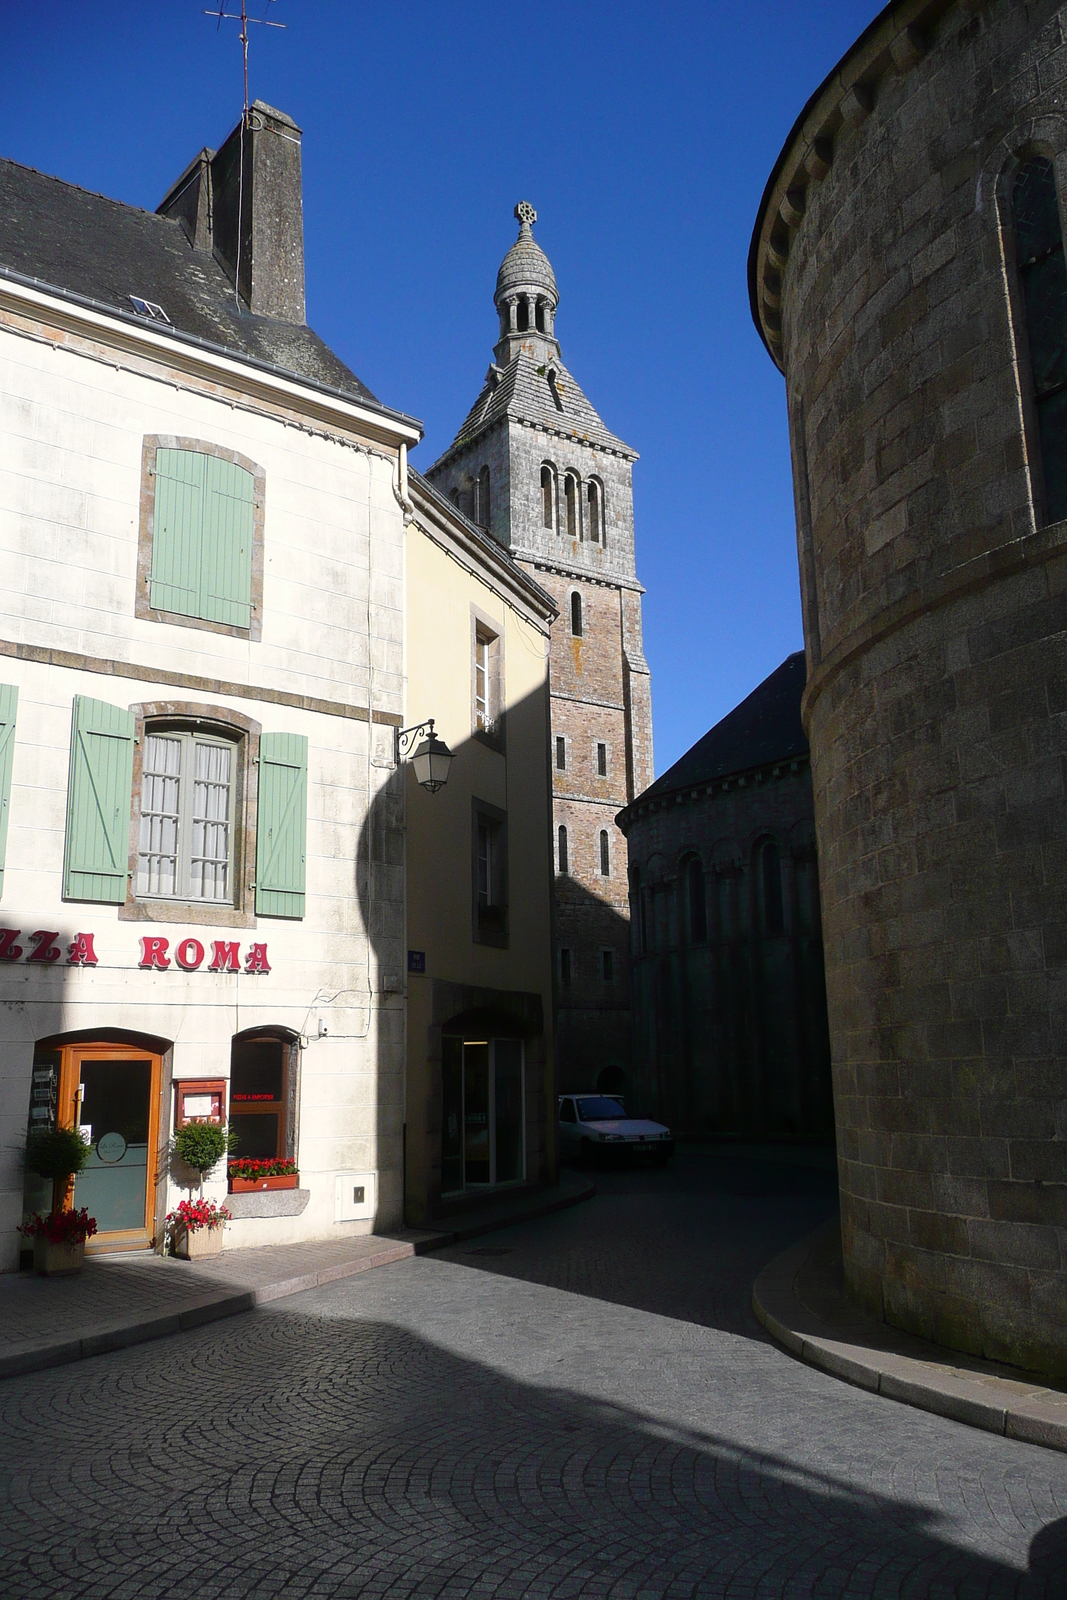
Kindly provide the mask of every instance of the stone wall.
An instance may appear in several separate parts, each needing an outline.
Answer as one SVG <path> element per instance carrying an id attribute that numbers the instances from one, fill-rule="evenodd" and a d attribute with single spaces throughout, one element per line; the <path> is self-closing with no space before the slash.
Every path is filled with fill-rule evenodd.
<path id="1" fill-rule="evenodd" d="M 1067 11 L 1051 2 L 894 6 L 857 45 L 807 111 L 768 188 L 752 254 L 754 307 L 768 346 L 787 374 L 809 678 L 805 702 L 819 843 L 846 1271 L 852 1290 L 890 1321 L 963 1349 L 1063 1376 L 1067 1371 L 1067 1076 L 1067 949 L 1061 912 L 1067 857 L 1067 524 L 1041 525 L 1039 440 L 1026 421 L 1031 401 L 1010 230 L 1010 187 L 1020 159 L 1036 153 L 1055 159 L 1062 207 L 1067 196 L 1067 121 L 1060 110 L 1067 71 Z"/>

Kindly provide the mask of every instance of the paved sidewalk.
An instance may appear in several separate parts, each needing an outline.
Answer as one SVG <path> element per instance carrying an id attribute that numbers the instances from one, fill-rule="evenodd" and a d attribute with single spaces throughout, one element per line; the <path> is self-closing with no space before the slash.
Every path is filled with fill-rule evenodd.
<path id="1" fill-rule="evenodd" d="M 1067 1391 L 1046 1387 L 1016 1369 L 958 1354 L 873 1319 L 852 1302 L 845 1292 L 838 1220 L 834 1219 L 774 1259 L 757 1277 L 752 1292 L 752 1310 L 774 1338 L 802 1360 L 848 1382 L 930 1412 L 1009 1437 L 1067 1452 Z"/>
<path id="2" fill-rule="evenodd" d="M 417 1231 L 231 1250 L 207 1262 L 190 1263 L 148 1252 L 88 1256 L 83 1272 L 73 1277 L 42 1278 L 28 1271 L 0 1275 L 0 1379 L 54 1366 L 181 1332 L 313 1288 L 575 1204 L 591 1197 L 595 1188 L 590 1179 L 566 1172 L 557 1188 L 517 1194 L 511 1205 L 488 1205 L 462 1214 L 448 1231 Z"/>

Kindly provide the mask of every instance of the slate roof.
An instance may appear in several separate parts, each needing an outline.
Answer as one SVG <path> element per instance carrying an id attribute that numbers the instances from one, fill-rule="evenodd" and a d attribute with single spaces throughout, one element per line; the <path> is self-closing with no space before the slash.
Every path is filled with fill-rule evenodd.
<path id="1" fill-rule="evenodd" d="M 127 296 L 133 294 L 161 305 L 177 332 L 233 354 L 244 356 L 377 406 L 376 397 L 310 328 L 238 310 L 231 281 L 209 250 L 194 250 L 180 223 L 85 190 L 0 157 L 0 271 L 95 303 L 141 324 L 145 319 L 135 313 Z M 152 321 L 155 332 L 166 332 L 164 324 Z"/>
<path id="2" fill-rule="evenodd" d="M 803 650 L 791 655 L 642 794 L 627 809 L 652 798 L 807 754 L 809 748 L 800 717 L 801 698 L 806 684 L 806 664 Z"/>
<path id="3" fill-rule="evenodd" d="M 581 441 L 637 459 L 637 453 L 608 430 L 577 382 L 560 361 L 553 361 L 550 366 L 557 374 L 556 389 L 562 403 L 562 411 L 556 404 L 548 380 L 546 367 L 540 367 L 529 354 L 521 350 L 504 369 L 491 368 L 481 392 L 451 445 L 440 461 L 501 419 L 538 423 L 553 431 L 569 435 Z"/>
<path id="4" fill-rule="evenodd" d="M 547 609 L 559 612 L 558 604 L 550 594 L 542 588 L 516 559 L 508 548 L 501 543 L 486 529 L 475 523 L 463 513 L 429 480 L 408 462 L 408 483 L 449 517 L 458 521 L 469 535 L 495 561 L 504 565 L 530 590 L 535 593 Z"/>

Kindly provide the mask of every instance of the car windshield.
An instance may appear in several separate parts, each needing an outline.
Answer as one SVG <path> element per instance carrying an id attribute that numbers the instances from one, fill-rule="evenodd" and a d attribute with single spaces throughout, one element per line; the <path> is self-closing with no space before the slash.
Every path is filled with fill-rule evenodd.
<path id="1" fill-rule="evenodd" d="M 621 1103 L 616 1100 L 605 1097 L 579 1098 L 577 1103 L 579 1118 L 584 1122 L 626 1119 L 628 1115 Z"/>

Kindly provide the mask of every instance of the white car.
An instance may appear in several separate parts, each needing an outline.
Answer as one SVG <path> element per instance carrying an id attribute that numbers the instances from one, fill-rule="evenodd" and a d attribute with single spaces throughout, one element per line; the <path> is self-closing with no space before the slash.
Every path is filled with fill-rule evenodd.
<path id="1" fill-rule="evenodd" d="M 665 1163 L 673 1153 L 674 1141 L 669 1129 L 656 1121 L 630 1117 L 619 1098 L 596 1094 L 570 1094 L 559 1096 L 559 1128 L 561 1156 L 582 1160 L 604 1159 L 623 1156 L 654 1163 Z"/>

